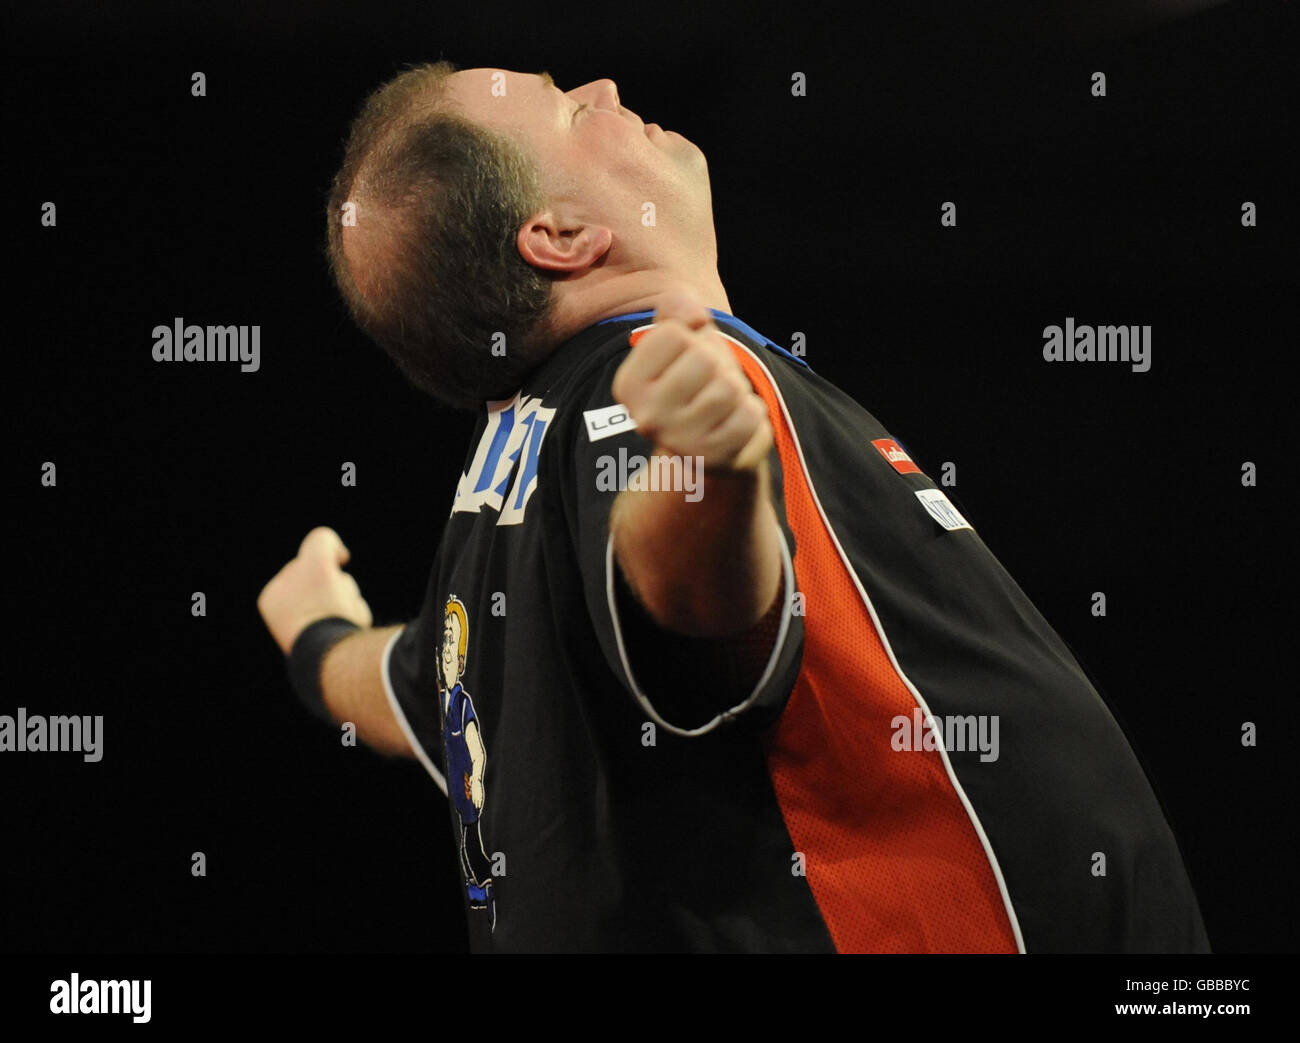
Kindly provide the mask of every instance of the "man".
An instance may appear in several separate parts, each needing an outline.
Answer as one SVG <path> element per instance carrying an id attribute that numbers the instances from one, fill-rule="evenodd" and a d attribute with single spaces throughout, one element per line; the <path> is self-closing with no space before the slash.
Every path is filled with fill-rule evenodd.
<path id="1" fill-rule="evenodd" d="M 563 92 L 547 76 L 436 65 L 409 70 L 374 94 L 354 125 L 328 208 L 332 268 L 353 316 L 417 385 L 446 403 L 476 410 L 478 419 L 418 620 L 378 630 L 345 566 L 350 554 L 332 530 L 315 529 L 258 600 L 270 631 L 291 660 L 296 688 L 328 719 L 352 722 L 376 750 L 418 756 L 447 793 L 447 765 L 465 758 L 449 744 L 438 668 L 453 596 L 477 650 L 453 676 L 472 693 L 485 800 L 452 799 L 453 833 L 462 843 L 469 806 L 493 876 L 495 907 L 485 911 L 467 871 L 466 908 L 474 951 L 598 950 L 975 952 L 1207 950 L 1205 932 L 1175 841 L 1129 744 L 1074 658 L 945 495 L 879 422 L 795 357 L 735 318 L 718 274 L 707 163 L 695 144 L 624 109 L 609 79 Z"/>

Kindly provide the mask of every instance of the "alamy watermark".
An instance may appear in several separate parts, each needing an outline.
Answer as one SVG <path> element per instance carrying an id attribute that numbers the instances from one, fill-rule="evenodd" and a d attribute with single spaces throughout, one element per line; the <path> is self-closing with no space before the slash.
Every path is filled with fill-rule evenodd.
<path id="1" fill-rule="evenodd" d="M 1066 317 L 1064 327 L 1052 325 L 1043 328 L 1043 359 L 1050 362 L 1067 362 L 1108 361 L 1131 362 L 1133 372 L 1148 372 L 1151 367 L 1151 326 L 1107 326 L 1075 325 L 1074 317 Z"/>
<path id="2" fill-rule="evenodd" d="M 952 752 L 979 752 L 981 762 L 997 761 L 999 754 L 999 717 L 995 715 L 959 715 L 939 716 L 927 714 L 919 707 L 914 707 L 911 716 L 899 715 L 891 719 L 891 747 L 897 751 L 933 751 L 940 748 Z"/>
<path id="3" fill-rule="evenodd" d="M 81 752 L 86 762 L 99 762 L 103 755 L 103 716 L 56 716 L 28 715 L 25 707 L 19 707 L 15 716 L 0 715 L 0 752 Z"/>
<path id="4" fill-rule="evenodd" d="M 177 316 L 171 325 L 157 325 L 151 331 L 154 341 L 151 354 L 155 361 L 164 362 L 180 361 L 191 362 L 200 361 L 241 362 L 241 372 L 256 372 L 260 366 L 260 325 L 186 325 L 182 317 Z"/>
<path id="5" fill-rule="evenodd" d="M 133 1023 L 148 1023 L 151 1018 L 151 980 L 81 980 L 79 974 L 73 972 L 68 979 L 57 979 L 51 983 L 50 1012 L 56 1014 L 131 1014 Z"/>
<path id="6" fill-rule="evenodd" d="M 610 454 L 601 455 L 597 460 L 596 486 L 598 491 L 618 492 L 627 489 L 638 491 L 668 491 L 683 492 L 686 501 L 697 502 L 703 497 L 704 457 L 657 454 L 648 458 L 639 454 L 629 454 L 626 448 L 620 446 L 617 456 Z"/>

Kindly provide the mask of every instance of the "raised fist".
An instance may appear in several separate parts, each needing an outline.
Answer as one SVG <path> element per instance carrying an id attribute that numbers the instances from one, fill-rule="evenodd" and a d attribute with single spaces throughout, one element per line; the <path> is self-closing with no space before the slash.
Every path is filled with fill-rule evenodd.
<path id="1" fill-rule="evenodd" d="M 655 326 L 638 341 L 614 375 L 612 394 L 638 423 L 637 431 L 654 444 L 656 453 L 702 458 L 706 469 L 735 471 L 756 470 L 766 459 L 773 440 L 766 405 L 754 391 L 738 362 L 719 334 L 708 309 L 685 293 L 676 293 L 655 312 Z"/>
<path id="2" fill-rule="evenodd" d="M 364 628 L 372 626 L 372 614 L 354 578 L 341 568 L 350 560 L 350 553 L 336 532 L 328 527 L 317 527 L 305 537 L 295 558 L 290 561 L 268 582 L 259 595 L 257 603 L 259 611 L 272 636 L 283 652 L 288 655 L 297 636 L 313 621 L 334 616 L 349 620 Z"/>

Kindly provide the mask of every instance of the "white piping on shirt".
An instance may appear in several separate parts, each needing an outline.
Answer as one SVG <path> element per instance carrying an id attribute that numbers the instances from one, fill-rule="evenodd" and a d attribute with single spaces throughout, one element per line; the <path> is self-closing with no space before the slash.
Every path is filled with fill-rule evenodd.
<path id="1" fill-rule="evenodd" d="M 933 721 L 928 705 L 916 687 L 902 670 L 872 602 L 843 549 L 828 519 L 816 493 L 797 432 L 779 387 L 764 363 L 753 350 L 735 338 L 720 330 L 723 336 L 744 350 L 763 371 L 779 403 L 797 452 L 803 474 L 826 531 L 830 536 L 870 615 L 880 640 L 895 671 L 923 710 L 927 720 Z M 1025 953 L 1024 940 L 999 862 L 976 812 L 956 776 L 945 748 L 936 729 L 937 748 L 949 778 L 980 840 L 996 880 L 1005 910 L 1013 930 L 1018 952 Z"/>
<path id="2" fill-rule="evenodd" d="M 792 561 L 784 533 L 780 533 L 783 573 L 783 593 L 784 603 L 780 625 L 773 648 L 763 672 L 751 693 L 738 705 L 719 714 L 696 729 L 684 729 L 668 723 L 659 715 L 634 677 L 626 652 L 616 604 L 613 535 L 612 530 L 607 538 L 606 559 L 606 588 L 608 604 L 620 661 L 632 693 L 642 708 L 656 724 L 673 734 L 685 737 L 695 737 L 709 733 L 725 720 L 733 719 L 749 708 L 759 696 L 775 668 L 786 641 L 792 616 L 794 577 Z"/>
<path id="3" fill-rule="evenodd" d="M 395 717 L 414 752 L 445 797 L 449 795 L 445 777 L 438 770 L 418 740 L 405 715 L 396 696 L 390 677 L 389 666 L 390 655 L 395 643 L 404 631 L 404 627 L 392 636 L 385 646 L 381 661 L 381 674 L 386 695 Z"/>

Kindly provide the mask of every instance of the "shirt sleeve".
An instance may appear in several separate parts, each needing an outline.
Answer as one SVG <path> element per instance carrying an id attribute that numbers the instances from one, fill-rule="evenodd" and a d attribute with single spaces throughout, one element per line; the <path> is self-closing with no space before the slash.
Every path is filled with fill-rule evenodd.
<path id="1" fill-rule="evenodd" d="M 445 756 L 437 698 L 436 657 L 441 630 L 429 627 L 430 616 L 427 603 L 421 615 L 391 637 L 383 652 L 381 670 L 385 692 L 394 714 L 416 755 L 443 794 L 447 793 Z"/>
<path id="2" fill-rule="evenodd" d="M 609 522 L 611 507 L 625 481 L 653 453 L 653 445 L 624 417 L 611 391 L 613 377 L 628 350 L 613 353 L 571 394 L 572 412 L 562 430 L 564 443 L 558 456 L 564 471 L 559 477 L 566 500 L 566 517 L 580 570 L 586 606 L 604 656 L 612 672 L 650 720 L 674 734 L 691 737 L 707 734 L 722 726 L 766 727 L 780 717 L 800 669 L 804 634 L 802 616 L 794 614 L 794 539 L 785 515 L 780 457 L 774 448 L 770 454 L 772 503 L 781 528 L 782 590 L 770 613 L 751 631 L 730 642 L 730 648 L 705 648 L 706 641 L 656 628 L 629 616 L 631 594 L 615 560 Z M 742 659 L 762 635 L 764 662 L 748 676 L 758 678 L 746 692 L 722 682 L 717 663 Z M 682 465 L 658 468 L 661 479 L 669 480 L 687 496 L 699 494 L 701 476 Z M 672 668 L 659 669 L 668 660 Z"/>

